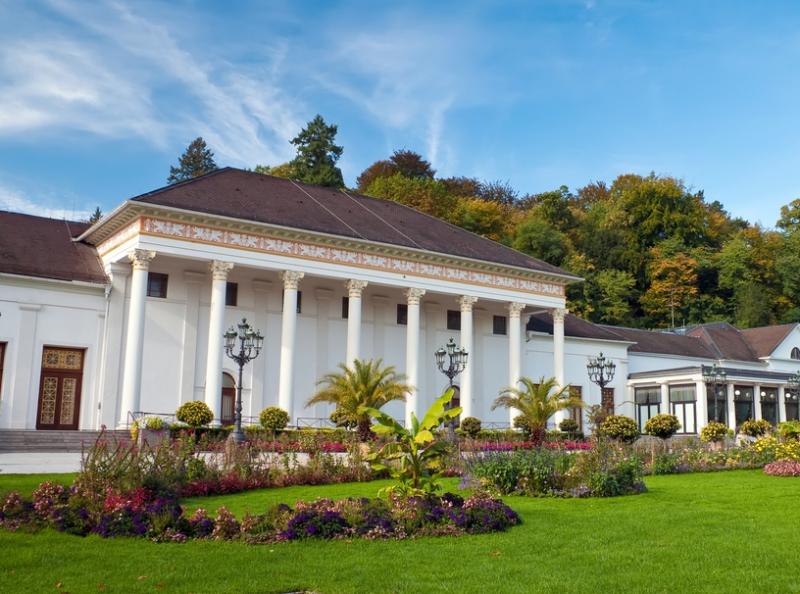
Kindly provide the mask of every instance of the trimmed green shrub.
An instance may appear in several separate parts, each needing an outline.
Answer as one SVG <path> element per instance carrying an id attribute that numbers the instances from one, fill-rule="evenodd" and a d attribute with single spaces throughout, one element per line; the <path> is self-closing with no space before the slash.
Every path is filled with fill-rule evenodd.
<path id="1" fill-rule="evenodd" d="M 579 428 L 578 422 L 571 418 L 564 418 L 559 424 L 559 428 L 561 432 L 568 433 L 576 433 Z"/>
<path id="2" fill-rule="evenodd" d="M 278 431 L 285 429 L 289 422 L 289 414 L 281 408 L 272 406 L 262 410 L 259 416 L 260 423 L 264 429 L 274 434 Z"/>
<path id="3" fill-rule="evenodd" d="M 635 420 L 629 417 L 621 415 L 610 415 L 600 424 L 599 431 L 601 434 L 610 438 L 625 442 L 633 442 L 639 435 L 639 430 Z"/>
<path id="4" fill-rule="evenodd" d="M 167 425 L 163 419 L 159 417 L 147 417 L 145 420 L 145 429 L 153 431 L 159 431 L 167 428 Z"/>
<path id="5" fill-rule="evenodd" d="M 756 420 L 748 419 L 741 424 L 738 431 L 742 434 L 753 437 L 759 437 L 770 433 L 773 429 L 772 425 L 767 421 L 763 419 Z"/>
<path id="6" fill-rule="evenodd" d="M 717 421 L 711 421 L 706 426 L 701 429 L 700 436 L 701 441 L 705 443 L 711 443 L 722 442 L 726 436 L 729 436 L 731 432 L 726 425 Z"/>
<path id="7" fill-rule="evenodd" d="M 475 439 L 481 431 L 481 422 L 478 418 L 469 416 L 463 419 L 460 424 L 460 428 L 461 432 L 471 438 Z"/>
<path id="8" fill-rule="evenodd" d="M 778 432 L 781 437 L 785 439 L 791 439 L 796 440 L 800 439 L 800 421 L 796 420 L 782 422 L 778 426 Z"/>
<path id="9" fill-rule="evenodd" d="M 645 433 L 663 439 L 667 439 L 671 437 L 681 428 L 681 424 L 675 415 L 667 414 L 657 414 L 647 420 L 644 427 Z"/>
<path id="10" fill-rule="evenodd" d="M 213 414 L 209 407 L 204 402 L 195 400 L 184 403 L 176 410 L 176 418 L 180 421 L 185 423 L 191 427 L 195 428 L 207 425 L 213 421 Z"/>
<path id="11" fill-rule="evenodd" d="M 512 424 L 514 428 L 521 430 L 526 437 L 530 437 L 531 429 L 525 416 L 523 415 L 519 415 L 514 418 Z"/>

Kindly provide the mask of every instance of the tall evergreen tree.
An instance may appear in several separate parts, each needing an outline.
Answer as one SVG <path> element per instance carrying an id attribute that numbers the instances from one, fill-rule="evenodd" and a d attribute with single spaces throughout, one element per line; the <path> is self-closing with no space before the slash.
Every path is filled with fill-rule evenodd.
<path id="1" fill-rule="evenodd" d="M 98 206 L 89 218 L 87 223 L 93 224 L 99 221 L 102 217 L 102 212 L 99 206 Z"/>
<path id="2" fill-rule="evenodd" d="M 202 137 L 198 137 L 189 144 L 186 150 L 180 158 L 178 167 L 170 166 L 170 174 L 167 180 L 168 184 L 173 184 L 204 175 L 218 168 L 214 160 L 214 154 L 207 146 Z"/>
<path id="3" fill-rule="evenodd" d="M 327 125 L 321 115 L 317 115 L 314 119 L 309 122 L 291 142 L 297 149 L 297 154 L 290 164 L 298 181 L 325 186 L 338 188 L 345 187 L 341 170 L 335 165 L 343 153 L 343 147 L 336 145 L 334 141 L 338 129 L 337 125 Z"/>

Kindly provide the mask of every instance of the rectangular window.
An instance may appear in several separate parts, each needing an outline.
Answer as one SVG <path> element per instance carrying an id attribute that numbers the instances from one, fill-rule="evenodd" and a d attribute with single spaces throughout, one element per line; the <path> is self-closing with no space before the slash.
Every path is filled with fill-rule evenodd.
<path id="1" fill-rule="evenodd" d="M 498 335 L 507 335 L 507 317 L 503 316 L 493 315 L 493 334 Z"/>
<path id="2" fill-rule="evenodd" d="M 407 325 L 408 321 L 408 308 L 407 304 L 397 304 L 396 319 L 396 323 L 399 325 Z"/>
<path id="3" fill-rule="evenodd" d="M 460 311 L 456 310 L 447 310 L 447 330 L 461 330 L 461 315 Z"/>
<path id="4" fill-rule="evenodd" d="M 167 298 L 168 275 L 166 274 L 152 272 L 148 272 L 147 295 L 148 297 L 163 298 Z"/>
<path id="5" fill-rule="evenodd" d="M 786 389 L 785 394 L 785 404 L 786 420 L 800 420 L 800 394 L 797 392 L 792 392 Z"/>
<path id="6" fill-rule="evenodd" d="M 645 423 L 652 417 L 660 413 L 660 387 L 656 386 L 654 387 L 647 387 L 635 388 L 634 393 L 634 398 L 636 405 L 636 413 L 640 431 L 643 431 Z"/>
<path id="7" fill-rule="evenodd" d="M 768 387 L 762 387 L 760 393 L 761 409 L 762 419 L 769 421 L 774 426 L 776 426 L 778 422 L 777 389 Z"/>
<path id="8" fill-rule="evenodd" d="M 570 416 L 578 425 L 578 433 L 583 431 L 583 407 L 574 407 L 570 409 Z M 582 400 L 582 386 L 569 386 L 569 392 L 571 397 L 578 400 Z"/>
<path id="9" fill-rule="evenodd" d="M 4 362 L 4 358 L 7 344 L 8 343 L 0 342 L 0 398 L 2 395 L 2 387 Z"/>
<path id="10" fill-rule="evenodd" d="M 601 405 L 608 414 L 613 415 L 615 410 L 614 388 L 607 387 L 602 389 L 601 396 Z"/>
<path id="11" fill-rule="evenodd" d="M 727 385 L 723 384 L 717 384 L 716 387 L 712 384 L 706 384 L 707 410 L 709 421 L 716 421 L 721 423 L 727 425 Z"/>
<path id="12" fill-rule="evenodd" d="M 677 417 L 681 424 L 681 428 L 677 433 L 690 434 L 696 433 L 696 394 L 694 385 L 687 385 L 683 386 L 669 386 L 669 397 L 671 410 L 671 414 Z"/>
<path id="13" fill-rule="evenodd" d="M 226 306 L 236 307 L 238 303 L 238 283 L 227 282 L 226 285 L 226 298 L 225 296 Z"/>
<path id="14" fill-rule="evenodd" d="M 344 320 L 349 318 L 349 297 L 345 296 L 346 297 L 342 297 L 342 303 L 341 316 Z"/>
<path id="15" fill-rule="evenodd" d="M 752 386 L 734 386 L 734 396 L 735 422 L 737 429 L 744 421 L 754 418 L 753 403 L 753 398 L 754 390 Z"/>

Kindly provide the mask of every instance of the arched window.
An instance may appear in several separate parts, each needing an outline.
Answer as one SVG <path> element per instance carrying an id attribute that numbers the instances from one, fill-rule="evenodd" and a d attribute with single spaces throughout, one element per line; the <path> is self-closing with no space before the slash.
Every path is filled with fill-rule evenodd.
<path id="1" fill-rule="evenodd" d="M 221 422 L 223 426 L 234 424 L 234 412 L 236 392 L 235 387 L 235 380 L 230 374 L 223 372 L 222 380 L 221 407 Z"/>
<path id="2" fill-rule="evenodd" d="M 794 347 L 791 352 L 790 357 L 795 360 L 800 360 L 800 348 L 796 347 Z"/>

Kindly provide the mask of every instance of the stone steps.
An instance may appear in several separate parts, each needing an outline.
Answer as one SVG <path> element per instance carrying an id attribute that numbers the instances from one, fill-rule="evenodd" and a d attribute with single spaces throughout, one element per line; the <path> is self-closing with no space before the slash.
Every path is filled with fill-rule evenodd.
<path id="1" fill-rule="evenodd" d="M 79 452 L 91 446 L 100 434 L 100 431 L 71 431 L 49 430 L 28 430 L 6 429 L 0 431 L 0 452 Z M 130 432 L 123 430 L 105 431 L 107 438 L 130 439 Z"/>

